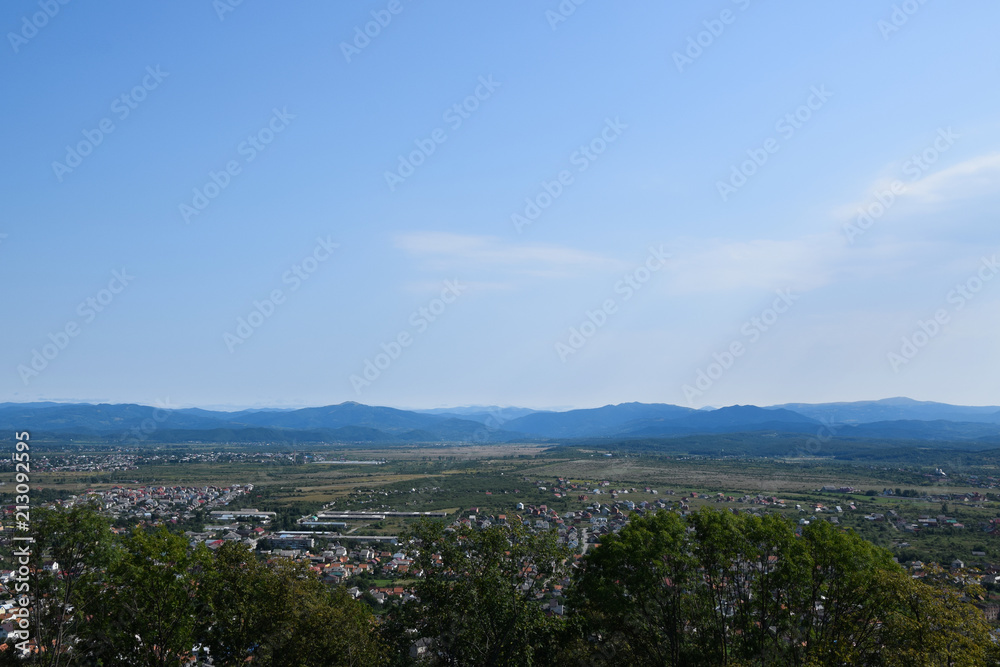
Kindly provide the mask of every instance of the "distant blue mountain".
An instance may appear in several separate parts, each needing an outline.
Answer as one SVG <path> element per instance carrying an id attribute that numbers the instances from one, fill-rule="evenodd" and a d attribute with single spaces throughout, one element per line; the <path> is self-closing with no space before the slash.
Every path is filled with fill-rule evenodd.
<path id="1" fill-rule="evenodd" d="M 336 405 L 301 409 L 279 413 L 265 412 L 257 412 L 239 415 L 238 421 L 245 424 L 284 428 L 338 428 L 346 426 L 361 426 L 378 429 L 387 432 L 401 432 L 431 426 L 445 419 L 435 415 L 427 415 L 409 411 L 386 407 L 370 406 L 354 402 L 346 402 Z"/>
<path id="2" fill-rule="evenodd" d="M 80 436 L 130 436 L 137 429 L 143 429 L 144 439 L 150 439 L 148 431 L 155 430 L 158 434 L 154 440 L 163 439 L 165 432 L 180 438 L 184 432 L 209 432 L 205 436 L 208 440 L 230 438 L 243 429 L 247 436 L 262 437 L 267 429 L 279 434 L 284 442 L 289 436 L 283 431 L 326 431 L 337 440 L 350 440 L 353 434 L 360 441 L 395 441 L 404 433 L 420 434 L 420 441 L 502 441 L 508 433 L 486 428 L 478 421 L 451 417 L 446 415 L 429 415 L 391 408 L 348 402 L 339 405 L 284 411 L 251 410 L 233 413 L 191 408 L 172 410 L 132 404 L 8 404 L 0 407 L 0 429 L 28 429 L 44 434 L 72 434 Z"/>
<path id="3" fill-rule="evenodd" d="M 149 419 L 159 428 L 182 429 L 202 429 L 220 426 L 226 423 L 215 416 L 206 416 L 173 410 L 159 410 L 155 407 L 130 404 L 58 404 L 38 406 L 38 404 L 8 404 L 0 408 L 0 428 L 27 428 L 45 432 L 71 432 L 81 434 L 103 434 L 126 431 L 141 426 Z"/>
<path id="4" fill-rule="evenodd" d="M 467 419 L 494 426 L 526 415 L 543 412 L 527 408 L 490 406 L 463 406 L 465 407 L 413 410 L 418 413 L 436 415 L 442 417 Z"/>
<path id="5" fill-rule="evenodd" d="M 572 410 L 564 412 L 550 412 L 530 414 L 502 424 L 504 429 L 543 437 L 558 438 L 591 437 L 619 435 L 625 424 L 645 419 L 654 420 L 660 419 L 667 420 L 675 419 L 697 412 L 693 409 L 667 404 L 624 403 L 616 405 L 608 405 L 598 408 Z"/>
<path id="6" fill-rule="evenodd" d="M 924 421 L 947 420 L 951 421 L 1000 423 L 1000 407 L 994 406 L 979 407 L 975 406 L 961 406 L 935 402 L 919 401 L 903 397 L 897 397 L 871 401 L 814 404 L 794 403 L 772 406 L 771 409 L 787 409 L 815 419 L 838 423 L 867 423 L 885 421 L 910 420 Z"/>
<path id="7" fill-rule="evenodd" d="M 734 433 L 816 434 L 820 428 L 830 428 L 835 437 L 937 442 L 1000 443 L 1000 409 L 985 407 L 956 406 L 900 399 L 877 401 L 759 407 L 746 404 L 702 411 L 669 404 L 628 403 L 560 412 L 544 412 L 521 408 L 503 408 L 496 412 L 476 412 L 476 407 L 422 411 L 413 411 L 348 402 L 330 406 L 289 410 L 250 410 L 227 412 L 189 408 L 173 410 L 130 404 L 0 403 L 0 428 L 9 431 L 28 429 L 39 435 L 65 439 L 72 437 L 127 440 L 138 429 L 156 428 L 142 441 L 159 442 L 179 441 L 372 442 L 399 443 L 445 442 L 566 441 L 577 439 L 644 439 Z"/>
<path id="8" fill-rule="evenodd" d="M 785 409 L 771 410 L 753 406 L 730 406 L 707 412 L 703 411 L 695 411 L 680 418 L 669 420 L 640 420 L 626 424 L 620 433 L 642 437 L 718 433 L 769 431 L 794 432 L 808 433 L 816 431 L 821 422 Z"/>
<path id="9" fill-rule="evenodd" d="M 924 421 L 920 420 L 894 420 L 848 425 L 832 431 L 837 437 L 870 438 L 905 440 L 994 443 L 1000 446 L 1000 425 L 986 422 L 959 422 L 943 420 Z"/>

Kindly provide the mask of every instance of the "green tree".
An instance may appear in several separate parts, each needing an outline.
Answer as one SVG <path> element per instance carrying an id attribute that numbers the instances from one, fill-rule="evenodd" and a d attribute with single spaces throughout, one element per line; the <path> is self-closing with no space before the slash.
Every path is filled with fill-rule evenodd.
<path id="1" fill-rule="evenodd" d="M 956 595 L 913 581 L 892 559 L 888 552 L 826 522 L 812 523 L 798 537 L 793 523 L 777 516 L 759 517 L 704 509 L 687 517 L 665 512 L 634 519 L 616 535 L 609 535 L 587 556 L 575 596 L 578 627 L 575 649 L 589 644 L 591 655 L 577 664 L 730 665 L 867 665 L 904 666 L 987 664 L 990 637 L 981 613 Z"/>
<path id="2" fill-rule="evenodd" d="M 1000 664 L 997 646 L 990 640 L 990 628 L 981 612 L 972 605 L 962 601 L 956 592 L 933 587 L 922 582 L 915 581 L 903 574 L 895 573 L 890 584 L 894 590 L 897 604 L 885 618 L 884 635 L 885 644 L 884 652 L 889 658 L 885 663 L 902 667 L 965 667 Z"/>
<path id="3" fill-rule="evenodd" d="M 825 664 L 877 664 L 885 641 L 882 620 L 896 603 L 893 588 L 885 585 L 887 575 L 899 575 L 902 569 L 893 562 L 890 553 L 866 541 L 852 532 L 839 529 L 827 522 L 815 522 L 806 527 L 802 534 L 804 575 L 796 584 L 793 591 L 793 605 L 798 621 L 788 639 L 793 664 L 804 664 L 817 660 Z"/>
<path id="4" fill-rule="evenodd" d="M 284 620 L 274 615 L 277 606 L 273 604 L 274 582 L 270 571 L 248 547 L 237 542 L 226 542 L 215 553 L 211 567 L 203 569 L 198 591 L 202 606 L 200 612 L 210 619 L 203 637 L 203 644 L 209 651 L 214 664 L 222 666 L 241 665 L 257 651 L 275 624 Z"/>
<path id="5" fill-rule="evenodd" d="M 423 577 L 416 586 L 415 599 L 390 612 L 386 628 L 400 661 L 406 662 L 411 646 L 421 639 L 430 642 L 425 657 L 426 663 L 461 666 L 532 665 L 543 664 L 559 650 L 557 644 L 562 622 L 558 617 L 548 615 L 543 607 L 542 590 L 547 585 L 566 581 L 568 553 L 557 545 L 553 534 L 533 534 L 519 523 L 492 526 L 482 531 L 466 527 L 455 530 L 434 522 L 423 522 L 412 532 L 417 553 L 412 569 L 423 571 Z"/>
<path id="6" fill-rule="evenodd" d="M 572 604 L 581 610 L 581 617 L 586 621 L 584 630 L 593 640 L 593 648 L 610 664 L 680 664 L 693 658 L 694 651 L 686 625 L 693 611 L 693 601 L 686 593 L 697 579 L 697 560 L 690 551 L 686 524 L 677 513 L 661 512 L 647 517 L 634 519 L 617 535 L 606 536 L 598 548 L 590 553 L 579 587 L 574 593 Z"/>
<path id="7" fill-rule="evenodd" d="M 101 578 L 89 584 L 82 598 L 87 621 L 82 627 L 80 647 L 97 663 L 103 665 L 144 665 L 159 667 L 174 665 L 187 658 L 204 630 L 197 584 L 200 571 L 211 566 L 211 555 L 203 544 L 191 550 L 186 539 L 162 528 L 151 532 L 136 528 L 122 540 Z"/>
<path id="8" fill-rule="evenodd" d="M 83 656 L 72 648 L 76 637 L 87 622 L 80 610 L 84 591 L 109 562 L 113 539 L 107 520 L 100 516 L 95 506 L 80 504 L 69 510 L 54 510 L 39 508 L 32 511 L 32 535 L 29 582 L 32 601 L 29 617 L 31 622 L 31 636 L 43 650 L 36 653 L 31 660 L 33 664 L 55 666 L 83 664 Z"/>
<path id="9" fill-rule="evenodd" d="M 388 658 L 385 646 L 375 627 L 375 621 L 370 609 L 362 603 L 352 599 L 342 587 L 332 588 L 322 583 L 306 565 L 279 558 L 270 571 L 271 582 L 267 589 L 273 600 L 268 608 L 273 623 L 258 653 L 261 663 L 277 667 L 379 667 L 387 663 Z"/>
<path id="10" fill-rule="evenodd" d="M 222 545 L 215 554 L 211 567 L 204 569 L 198 593 L 203 602 L 203 613 L 208 620 L 202 641 L 217 666 L 242 665 L 248 660 L 276 667 L 374 667 L 385 663 L 387 656 L 369 607 L 350 598 L 343 588 L 332 589 L 321 582 L 308 566 L 283 558 L 264 564 L 246 547 L 235 542 Z"/>

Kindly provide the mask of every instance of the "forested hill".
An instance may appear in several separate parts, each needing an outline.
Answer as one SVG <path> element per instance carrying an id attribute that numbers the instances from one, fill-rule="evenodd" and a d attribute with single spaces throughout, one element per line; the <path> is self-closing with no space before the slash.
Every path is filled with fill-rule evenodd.
<path id="1" fill-rule="evenodd" d="M 765 407 L 742 405 L 700 410 L 668 404 L 627 403 L 559 412 L 497 407 L 418 411 L 352 403 L 292 410 L 248 410 L 233 412 L 123 404 L 0 403 L 0 429 L 32 431 L 35 437 L 61 441 L 90 440 L 136 444 L 164 442 L 240 442 L 311 443 L 330 442 L 392 444 L 432 442 L 464 442 L 559 441 L 589 438 L 628 440 L 726 434 L 788 434 L 844 440 L 860 438 L 937 443 L 967 443 L 973 448 L 1000 447 L 1000 408 L 960 406 L 919 402 L 903 398 L 840 404 L 794 404 Z"/>

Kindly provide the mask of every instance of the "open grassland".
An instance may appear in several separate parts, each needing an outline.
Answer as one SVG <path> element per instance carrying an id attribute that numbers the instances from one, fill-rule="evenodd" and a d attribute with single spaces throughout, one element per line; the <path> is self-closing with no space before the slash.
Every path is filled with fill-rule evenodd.
<path id="1" fill-rule="evenodd" d="M 362 489 L 452 488 L 457 491 L 509 493 L 527 486 L 519 480 L 566 478 L 583 484 L 606 480 L 615 484 L 712 493 L 774 495 L 804 493 L 826 486 L 848 486 L 865 490 L 901 486 L 923 486 L 937 493 L 964 493 L 975 488 L 946 480 L 929 486 L 921 471 L 898 465 L 867 465 L 816 460 L 742 459 L 707 459 L 703 458 L 606 456 L 534 446 L 515 445 L 507 446 L 410 448 L 337 452 L 348 459 L 386 459 L 382 465 L 252 462 L 193 462 L 140 465 L 137 470 L 34 473 L 34 488 L 77 494 L 85 490 L 137 485 L 222 486 L 251 483 L 266 492 L 271 501 L 290 500 L 325 503 Z"/>
<path id="2" fill-rule="evenodd" d="M 572 479 L 607 480 L 618 483 L 653 484 L 679 490 L 698 491 L 778 494 L 807 491 L 829 485 L 880 489 L 900 482 L 915 483 L 921 481 L 912 472 L 886 466 L 867 466 L 809 460 L 791 462 L 769 459 L 701 459 L 638 457 L 595 457 L 555 459 L 526 468 L 524 473 L 539 476 L 568 477 Z"/>

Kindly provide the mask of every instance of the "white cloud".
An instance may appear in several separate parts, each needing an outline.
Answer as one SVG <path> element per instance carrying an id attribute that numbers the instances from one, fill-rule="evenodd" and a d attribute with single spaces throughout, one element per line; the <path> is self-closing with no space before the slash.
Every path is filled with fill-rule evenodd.
<path id="1" fill-rule="evenodd" d="M 859 209 L 867 208 L 877 201 L 875 193 L 883 193 L 892 189 L 892 184 L 898 181 L 903 183 L 905 190 L 890 207 L 893 216 L 913 211 L 913 205 L 921 205 L 920 211 L 925 211 L 927 204 L 942 205 L 1000 192 L 1000 153 L 991 153 L 969 159 L 955 165 L 929 173 L 916 180 L 906 179 L 885 172 L 871 183 L 867 189 L 867 194 L 860 200 L 836 207 L 833 213 L 837 220 L 856 218 Z"/>
<path id="2" fill-rule="evenodd" d="M 931 174 L 907 186 L 907 191 L 904 196 L 917 198 L 927 202 L 946 203 L 1000 191 L 1000 153 L 994 153 L 973 158 Z"/>

